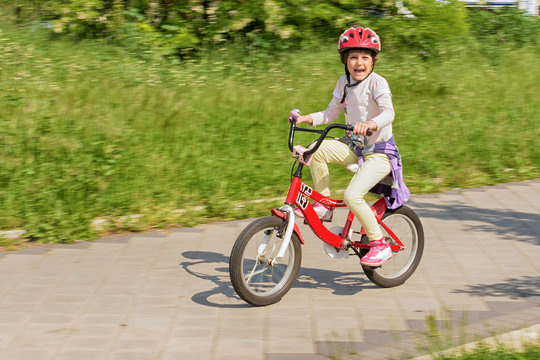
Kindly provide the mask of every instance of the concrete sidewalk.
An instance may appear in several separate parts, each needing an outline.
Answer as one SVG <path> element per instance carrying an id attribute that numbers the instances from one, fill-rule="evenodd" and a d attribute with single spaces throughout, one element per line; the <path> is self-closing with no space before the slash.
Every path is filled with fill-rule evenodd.
<path id="1" fill-rule="evenodd" d="M 115 360 L 298 359 L 398 359 L 420 354 L 418 347 L 425 343 L 426 319 L 431 315 L 445 334 L 465 341 L 540 323 L 540 180 L 412 197 L 410 204 L 422 219 L 426 236 L 426 246 L 419 269 L 403 286 L 389 289 L 378 288 L 366 279 L 357 259 L 333 260 L 325 255 L 321 242 L 303 225 L 299 225 L 306 241 L 299 280 L 282 301 L 274 305 L 258 308 L 243 303 L 234 293 L 228 275 L 228 257 L 236 237 L 251 220 L 217 223 L 189 228 L 105 238 L 73 245 L 48 245 L 0 254 L 0 360 L 100 359 Z"/>

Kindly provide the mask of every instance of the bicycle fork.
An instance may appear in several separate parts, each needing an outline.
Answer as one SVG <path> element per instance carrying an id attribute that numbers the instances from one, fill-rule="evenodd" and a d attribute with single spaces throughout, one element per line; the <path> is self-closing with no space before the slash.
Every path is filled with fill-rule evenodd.
<path id="1" fill-rule="evenodd" d="M 295 228 L 295 218 L 294 209 L 289 205 L 285 205 L 278 210 L 283 213 L 282 214 L 272 211 L 274 214 L 284 219 L 284 222 L 278 231 L 277 236 L 283 240 L 277 254 L 269 263 L 270 266 L 276 266 L 279 262 L 283 258 L 292 238 L 292 234 Z M 264 252 L 269 241 L 271 233 L 266 233 L 259 247 L 257 252 L 258 258 L 264 258 Z M 284 227 L 286 232 L 283 234 Z"/>

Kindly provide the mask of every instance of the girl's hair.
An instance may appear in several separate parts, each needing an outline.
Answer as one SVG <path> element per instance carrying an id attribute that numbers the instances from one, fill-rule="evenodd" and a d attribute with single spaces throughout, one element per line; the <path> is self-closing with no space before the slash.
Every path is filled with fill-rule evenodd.
<path id="1" fill-rule="evenodd" d="M 375 51 L 368 49 L 362 49 L 364 48 L 357 49 L 354 48 L 350 49 L 340 53 L 341 58 L 341 62 L 344 64 L 346 64 L 350 52 L 354 50 L 359 51 L 365 51 L 370 53 L 374 64 L 379 60 L 378 55 Z"/>

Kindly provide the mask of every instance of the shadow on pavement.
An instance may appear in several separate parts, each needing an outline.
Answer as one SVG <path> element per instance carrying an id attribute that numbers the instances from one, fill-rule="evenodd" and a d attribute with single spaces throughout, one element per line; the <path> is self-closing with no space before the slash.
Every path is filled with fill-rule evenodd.
<path id="1" fill-rule="evenodd" d="M 179 264 L 189 274 L 196 277 L 213 282 L 215 286 L 211 289 L 194 294 L 191 298 L 194 302 L 205 306 L 227 308 L 238 308 L 251 307 L 251 305 L 247 304 L 237 296 L 231 284 L 228 271 L 229 257 L 216 252 L 206 251 L 187 251 L 181 254 L 185 259 L 189 259 L 192 261 L 184 261 Z M 364 277 L 363 272 L 346 273 L 329 270 L 301 267 L 298 278 L 291 291 L 297 288 L 330 289 L 334 295 L 352 295 L 362 291 L 368 287 L 376 287 L 371 282 Z"/>
<path id="2" fill-rule="evenodd" d="M 442 220 L 446 219 L 450 220 L 471 221 L 481 224 L 462 225 L 465 231 L 473 230 L 476 232 L 485 232 L 499 235 L 508 236 L 513 240 L 524 241 L 531 244 L 540 245 L 540 214 L 521 212 L 509 210 L 505 211 L 501 210 L 481 209 L 476 207 L 468 206 L 459 203 L 444 205 L 421 203 L 414 206 L 415 210 L 421 218 L 434 218 L 438 220 Z"/>
<path id="3" fill-rule="evenodd" d="M 540 276 L 526 276 L 518 278 L 510 278 L 503 282 L 488 284 L 469 285 L 467 289 L 453 291 L 456 293 L 464 293 L 476 296 L 484 296 L 482 295 L 496 296 L 513 299 L 538 298 L 540 301 Z"/>

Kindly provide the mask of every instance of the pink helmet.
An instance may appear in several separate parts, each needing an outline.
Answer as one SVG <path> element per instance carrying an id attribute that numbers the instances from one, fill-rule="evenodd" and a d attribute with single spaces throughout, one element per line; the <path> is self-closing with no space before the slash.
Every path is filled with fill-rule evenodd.
<path id="1" fill-rule="evenodd" d="M 338 51 L 342 53 L 347 50 L 354 49 L 368 49 L 373 51 L 377 54 L 381 49 L 381 45 L 380 40 L 377 34 L 372 30 L 368 28 L 358 27 L 351 27 L 342 34 L 339 39 L 338 47 Z"/>

